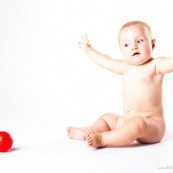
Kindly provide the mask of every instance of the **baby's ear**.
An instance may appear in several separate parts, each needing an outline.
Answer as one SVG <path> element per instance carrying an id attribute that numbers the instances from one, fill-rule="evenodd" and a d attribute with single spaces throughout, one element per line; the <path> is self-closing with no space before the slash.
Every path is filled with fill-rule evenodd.
<path id="1" fill-rule="evenodd" d="M 152 50 L 154 50 L 155 46 L 156 39 L 153 39 L 152 42 Z"/>

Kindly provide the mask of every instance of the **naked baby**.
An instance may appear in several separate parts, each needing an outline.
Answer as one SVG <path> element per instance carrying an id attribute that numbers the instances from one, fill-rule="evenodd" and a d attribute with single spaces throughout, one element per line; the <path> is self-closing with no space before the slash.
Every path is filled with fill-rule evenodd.
<path id="1" fill-rule="evenodd" d="M 162 83 L 164 75 L 173 71 L 173 57 L 162 57 L 152 58 L 152 52 L 155 47 L 155 40 L 153 37 L 151 29 L 149 25 L 141 21 L 130 21 L 121 27 L 118 38 L 120 49 L 124 58 L 123 60 L 113 59 L 107 55 L 100 53 L 92 47 L 86 35 L 82 37 L 82 41 L 79 42 L 79 46 L 93 62 L 106 69 L 117 74 L 122 75 L 123 79 L 123 95 L 124 107 L 122 116 L 111 113 L 107 113 L 103 115 L 92 125 L 84 128 L 70 127 L 67 129 L 69 137 L 72 139 L 82 140 L 86 140 L 89 147 L 99 148 L 102 147 L 120 147 L 129 145 L 136 140 L 137 142 L 151 144 L 160 142 L 164 136 L 165 130 L 165 124 L 162 101 Z"/>

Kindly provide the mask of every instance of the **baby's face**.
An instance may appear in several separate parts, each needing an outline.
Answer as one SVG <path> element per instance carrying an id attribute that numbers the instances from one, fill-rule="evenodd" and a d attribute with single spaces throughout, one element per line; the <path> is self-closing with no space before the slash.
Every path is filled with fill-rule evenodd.
<path id="1" fill-rule="evenodd" d="M 152 40 L 150 35 L 147 29 L 143 26 L 139 24 L 137 24 L 135 25 L 129 26 L 121 30 L 119 36 L 119 41 L 120 49 L 125 58 L 125 59 L 129 64 L 136 65 L 141 65 L 147 62 L 151 57 L 152 50 L 154 46 L 152 44 Z"/>

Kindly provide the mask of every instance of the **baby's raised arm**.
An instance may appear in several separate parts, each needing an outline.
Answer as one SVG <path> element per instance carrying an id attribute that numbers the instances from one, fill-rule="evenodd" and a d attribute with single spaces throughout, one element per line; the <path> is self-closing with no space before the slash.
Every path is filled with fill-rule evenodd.
<path id="1" fill-rule="evenodd" d="M 156 73 L 159 74 L 164 74 L 168 73 L 173 72 L 173 57 L 168 58 L 162 57 L 160 58 L 158 58 L 156 65 Z"/>
<path id="2" fill-rule="evenodd" d="M 119 60 L 113 59 L 107 55 L 103 54 L 99 52 L 94 49 L 93 48 L 89 42 L 89 41 L 86 35 L 85 35 L 81 37 L 82 41 L 80 43 L 79 41 L 79 46 L 87 55 L 91 60 L 100 66 L 109 70 L 115 73 L 119 74 L 123 74 L 126 62 L 122 60 Z"/>

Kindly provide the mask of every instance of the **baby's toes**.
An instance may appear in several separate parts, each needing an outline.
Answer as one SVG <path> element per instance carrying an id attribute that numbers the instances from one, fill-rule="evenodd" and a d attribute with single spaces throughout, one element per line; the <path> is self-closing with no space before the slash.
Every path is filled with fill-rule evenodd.
<path id="1" fill-rule="evenodd" d="M 93 145 L 92 137 L 90 136 L 89 135 L 86 139 L 89 147 Z"/>
<path id="2" fill-rule="evenodd" d="M 84 134 L 83 136 L 83 140 L 85 140 L 86 141 L 89 136 L 88 134 Z"/>
<path id="3" fill-rule="evenodd" d="M 67 128 L 67 130 L 69 138 L 71 138 L 71 127 Z"/>

